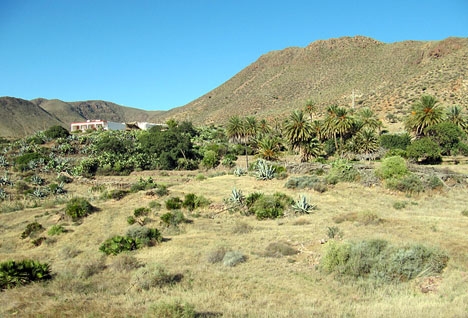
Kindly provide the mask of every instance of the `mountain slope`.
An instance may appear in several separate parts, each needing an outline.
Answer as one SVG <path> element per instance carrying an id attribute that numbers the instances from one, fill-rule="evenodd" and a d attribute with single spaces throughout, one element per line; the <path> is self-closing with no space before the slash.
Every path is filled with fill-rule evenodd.
<path id="1" fill-rule="evenodd" d="M 352 107 L 354 101 L 355 108 L 367 106 L 378 112 L 382 119 L 388 113 L 403 114 L 410 104 L 422 94 L 431 94 L 440 99 L 442 103 L 468 106 L 468 38 L 448 38 L 442 41 L 421 42 L 409 41 L 387 44 L 366 37 L 356 36 L 314 42 L 304 48 L 290 48 L 265 54 L 225 83 L 189 104 L 161 114 L 160 121 L 171 117 L 181 120 L 188 119 L 198 124 L 205 123 L 223 123 L 232 115 L 256 115 L 262 118 L 270 118 L 288 114 L 291 110 L 303 108 L 307 99 L 312 99 L 323 110 L 327 105 L 336 104 Z"/>
<path id="2" fill-rule="evenodd" d="M 0 118 L 2 118 L 2 122 L 0 126 L 0 136 L 7 137 L 15 137 L 27 135 L 39 130 L 43 130 L 54 125 L 62 125 L 62 122 L 44 109 L 29 101 L 12 97 L 0 97 Z"/>

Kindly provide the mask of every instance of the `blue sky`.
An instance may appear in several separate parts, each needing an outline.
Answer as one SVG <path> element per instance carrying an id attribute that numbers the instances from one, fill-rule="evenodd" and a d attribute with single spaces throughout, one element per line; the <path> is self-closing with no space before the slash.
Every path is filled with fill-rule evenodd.
<path id="1" fill-rule="evenodd" d="M 29 99 L 40 97 L 70 101 L 98 99 L 114 102 L 121 105 L 150 110 L 165 110 L 184 105 L 216 88 L 267 52 L 293 46 L 303 47 L 315 41 L 346 36 L 363 35 L 388 43 L 407 40 L 442 40 L 449 36 L 468 37 L 468 0 L 420 1 L 403 0 L 381 1 L 337 1 L 291 0 L 287 1 L 263 0 L 73 0 L 0 0 L 0 95 Z"/>

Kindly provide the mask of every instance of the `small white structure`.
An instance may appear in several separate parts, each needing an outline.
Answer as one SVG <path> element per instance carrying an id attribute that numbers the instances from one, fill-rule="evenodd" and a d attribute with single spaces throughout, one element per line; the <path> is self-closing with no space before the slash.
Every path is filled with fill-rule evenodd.
<path id="1" fill-rule="evenodd" d="M 151 128 L 156 126 L 160 126 L 163 128 L 167 128 L 167 124 L 159 124 L 144 122 L 140 122 L 122 123 L 112 122 L 104 120 L 88 120 L 85 122 L 75 122 L 71 123 L 71 132 L 81 131 L 84 132 L 90 129 L 93 130 L 129 130 L 136 129 L 147 130 Z"/>
<path id="2" fill-rule="evenodd" d="M 85 122 L 77 122 L 71 123 L 71 132 L 80 131 L 84 132 L 89 129 L 94 130 L 125 130 L 127 126 L 123 123 L 111 122 L 104 120 L 88 120 Z"/>

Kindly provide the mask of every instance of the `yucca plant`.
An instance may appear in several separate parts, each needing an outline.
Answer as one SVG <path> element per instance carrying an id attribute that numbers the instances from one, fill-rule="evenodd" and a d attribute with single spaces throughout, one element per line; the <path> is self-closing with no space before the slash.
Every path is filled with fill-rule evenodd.
<path id="1" fill-rule="evenodd" d="M 313 204 L 308 203 L 307 198 L 303 195 L 301 195 L 297 201 L 296 200 L 292 206 L 293 210 L 297 213 L 304 214 L 309 214 L 312 210 L 316 209 L 316 205 L 311 205 Z"/>
<path id="2" fill-rule="evenodd" d="M 0 289 L 6 289 L 11 288 L 22 285 L 25 285 L 34 281 L 43 280 L 47 280 L 52 278 L 50 269 L 50 265 L 46 263 L 41 263 L 37 261 L 33 260 L 26 260 L 18 261 L 10 260 L 5 262 L 0 263 Z"/>
<path id="3" fill-rule="evenodd" d="M 270 180 L 274 178 L 276 170 L 275 167 L 267 163 L 267 162 L 263 160 L 259 160 L 257 163 L 256 168 L 256 175 L 257 179 L 262 180 Z"/>

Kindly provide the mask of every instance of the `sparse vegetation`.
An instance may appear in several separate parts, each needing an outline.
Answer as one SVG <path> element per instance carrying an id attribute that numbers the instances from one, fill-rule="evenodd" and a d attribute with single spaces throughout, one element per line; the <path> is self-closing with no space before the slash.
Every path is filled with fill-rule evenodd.
<path id="1" fill-rule="evenodd" d="M 19 286 L 28 284 L 32 282 L 44 280 L 48 280 L 52 278 L 50 267 L 49 263 L 41 263 L 37 261 L 33 260 L 26 260 L 18 261 L 11 260 L 0 263 L 0 290 L 12 288 Z"/>

